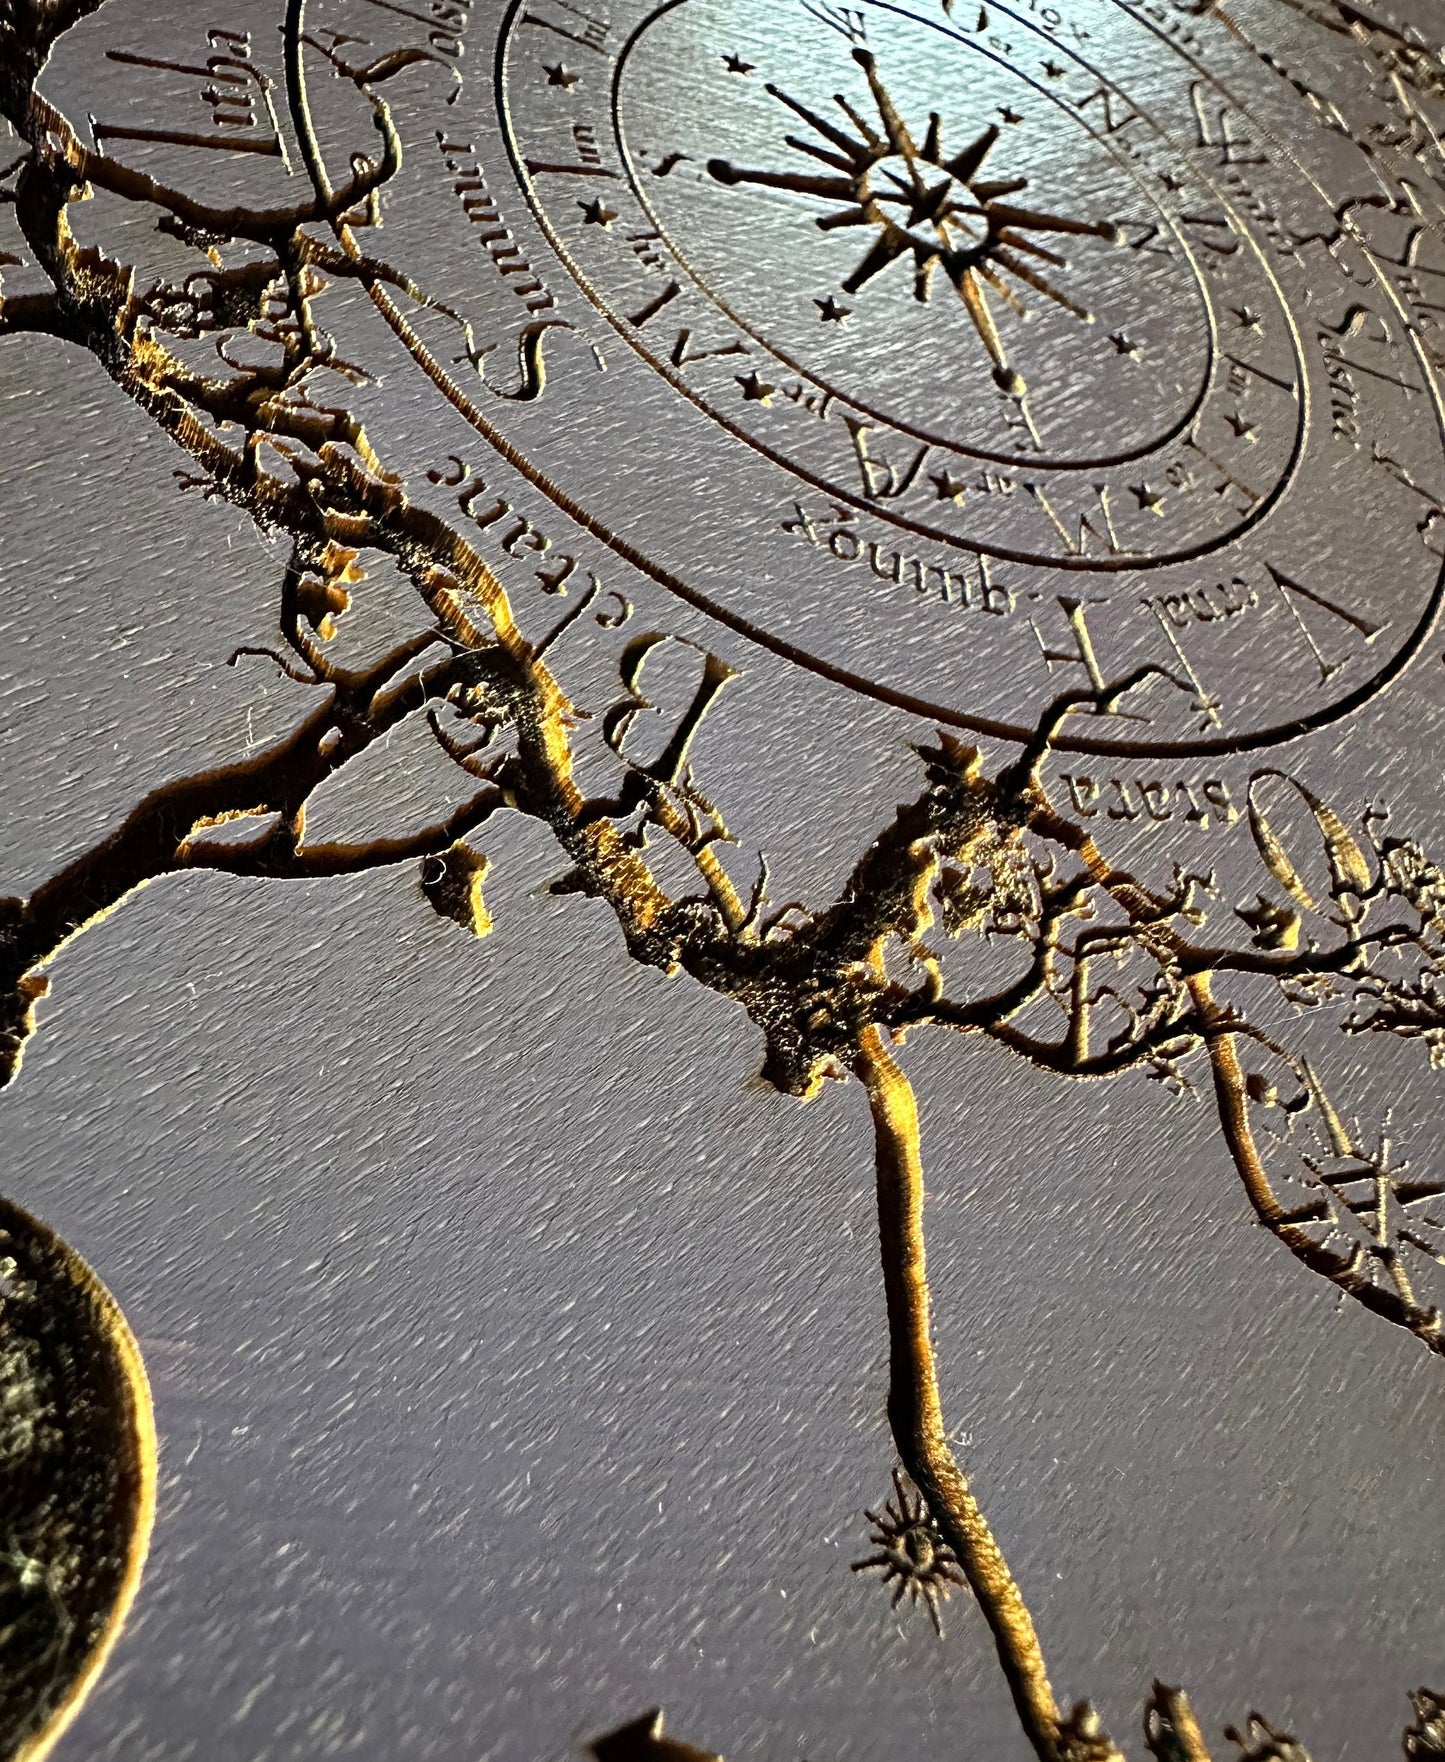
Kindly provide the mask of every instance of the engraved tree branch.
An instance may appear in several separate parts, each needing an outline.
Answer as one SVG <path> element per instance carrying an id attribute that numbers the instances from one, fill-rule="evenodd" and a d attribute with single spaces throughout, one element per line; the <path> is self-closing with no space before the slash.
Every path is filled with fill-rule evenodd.
<path id="1" fill-rule="evenodd" d="M 989 776 L 981 754 L 946 735 L 920 752 L 925 786 L 874 839 L 831 904 L 768 909 L 766 868 L 745 894 L 722 860 L 732 834 L 688 760 L 685 734 L 646 767 L 622 756 L 613 793 L 589 796 L 573 771 L 576 712 L 552 666 L 555 643 L 591 603 L 584 597 L 537 642 L 519 631 L 505 586 L 455 524 L 411 500 L 377 453 L 348 396 L 366 369 L 342 359 L 324 321 L 330 289 L 360 282 L 405 341 L 395 293 L 456 319 L 404 274 L 363 248 L 403 145 L 379 86 L 406 62 L 392 55 L 358 69 L 307 37 L 301 0 L 286 10 L 286 111 L 311 183 L 310 198 L 267 210 L 215 206 L 87 148 L 33 87 L 51 41 L 82 10 L 9 3 L 0 13 L 0 107 L 26 146 L 13 172 L 15 217 L 52 291 L 0 299 L 0 334 L 47 333 L 80 345 L 186 454 L 188 485 L 231 502 L 290 543 L 273 636 L 231 659 L 281 670 L 307 697 L 293 729 L 262 753 L 157 789 L 97 846 L 0 913 L 0 1062 L 15 1075 L 56 952 L 155 877 L 201 866 L 279 880 L 421 861 L 420 887 L 433 906 L 484 934 L 483 860 L 466 840 L 504 805 L 547 826 L 570 866 L 559 886 L 606 901 L 635 960 L 692 978 L 745 1009 L 765 1038 L 764 1076 L 780 1090 L 807 1097 L 829 1079 L 858 1079 L 872 1112 L 890 1357 L 889 1421 L 899 1454 L 926 1507 L 902 1525 L 925 1525 L 957 1562 L 992 1633 L 1023 1730 L 1040 1762 L 1115 1762 L 1121 1755 L 1087 1702 L 1059 1710 L 1031 1613 L 947 1439 L 932 1348 L 923 1235 L 923 1165 L 916 1103 L 895 1051 L 919 1027 L 983 1035 L 1063 1079 L 1108 1079 L 1139 1071 L 1181 1091 L 1207 1072 L 1223 1135 L 1260 1222 L 1310 1271 L 1442 1353 L 1440 1310 L 1419 1295 L 1419 1265 L 1441 1262 L 1436 1182 L 1406 1181 L 1386 1142 L 1365 1150 L 1308 1062 L 1256 1028 L 1227 988 L 1248 979 L 1305 1005 L 1350 991 L 1348 1032 L 1401 1034 L 1445 1061 L 1445 879 L 1419 847 L 1370 825 L 1363 844 L 1308 791 L 1331 880 L 1317 902 L 1252 793 L 1250 825 L 1272 890 L 1216 931 L 1209 878 L 1181 873 L 1162 891 L 1115 865 L 1087 830 L 1054 807 L 1044 776 L 1052 742 L 1067 716 L 1106 710 L 1145 681 L 1145 673 L 1057 700 L 1017 758 Z M 418 719 L 472 786 L 463 801 L 393 839 L 343 849 L 307 843 L 306 812 L 318 790 L 393 728 Z M 185 280 L 137 289 L 133 269 L 76 240 L 69 213 L 91 185 L 151 213 L 196 259 Z M 414 632 L 360 666 L 343 660 L 336 636 L 371 567 L 385 560 L 404 573 L 421 604 Z M 354 94 L 377 145 L 334 184 L 310 121 L 306 49 Z M 954 997 L 932 932 L 1015 944 L 1017 967 L 993 991 Z M 1146 1708 L 1144 1744 L 1154 1758 L 1208 1762 L 1208 1750 L 1181 1692 L 1156 1684 Z M 1301 1761 L 1300 1746 L 1255 1714 L 1237 1746 L 1246 1758 Z M 649 855 L 654 837 L 682 849 L 702 891 L 674 898 Z M 1421 1690 L 1409 1755 L 1445 1756 L 1439 1701 Z M 622 660 L 625 718 L 645 652 L 632 646 Z M 202 373 L 182 345 L 211 338 L 217 366 Z M 1280 1196 L 1288 1179 L 1311 1188 L 1302 1206 Z M 256 822 L 252 838 L 219 836 L 238 819 Z M 939 1561 L 931 1542 L 903 1560 Z M 714 693 L 728 670 L 709 656 Z"/>

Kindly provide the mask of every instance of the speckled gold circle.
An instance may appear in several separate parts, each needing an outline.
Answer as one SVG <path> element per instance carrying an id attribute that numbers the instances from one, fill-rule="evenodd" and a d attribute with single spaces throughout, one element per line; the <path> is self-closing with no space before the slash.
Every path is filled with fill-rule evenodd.
<path id="1" fill-rule="evenodd" d="M 18 1207 L 0 1198 L 0 1757 L 5 1762 L 40 1762 L 73 1717 L 100 1671 L 135 1595 L 150 1536 L 155 1500 L 156 1443 L 150 1392 L 139 1349 L 117 1305 L 87 1265 L 49 1229 Z"/>

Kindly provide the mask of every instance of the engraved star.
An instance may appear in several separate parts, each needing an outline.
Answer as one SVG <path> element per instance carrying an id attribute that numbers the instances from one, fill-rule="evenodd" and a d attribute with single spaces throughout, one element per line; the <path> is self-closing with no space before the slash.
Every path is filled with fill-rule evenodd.
<path id="1" fill-rule="evenodd" d="M 748 75 L 754 70 L 755 64 L 746 63 L 737 54 L 733 53 L 722 58 L 728 71 L 732 73 L 744 76 Z"/>
<path id="2" fill-rule="evenodd" d="M 560 61 L 557 65 L 546 65 L 545 70 L 548 76 L 548 84 L 569 91 L 577 84 L 579 76 L 567 69 Z"/>
<path id="3" fill-rule="evenodd" d="M 1123 331 L 1112 333 L 1109 339 L 1118 354 L 1137 360 L 1140 353 L 1140 346 L 1129 338 Z"/>
<path id="4" fill-rule="evenodd" d="M 825 206 L 813 222 L 822 232 L 865 227 L 872 236 L 839 291 L 852 296 L 898 261 L 911 265 L 915 301 L 926 304 L 942 286 L 956 294 L 989 359 L 995 384 L 1014 400 L 1027 396 L 1027 382 L 1011 363 L 994 301 L 1021 318 L 1027 314 L 1023 296 L 1031 292 L 1057 304 L 1085 325 L 1094 321 L 1091 312 L 1067 292 L 1052 272 L 1071 269 L 1061 247 L 1066 239 L 1090 239 L 1121 246 L 1127 239 L 1116 222 L 1057 214 L 1015 201 L 1030 185 L 1028 176 L 993 177 L 984 166 L 1003 133 L 1000 122 L 990 123 L 957 153 L 945 148 L 943 117 L 931 112 L 926 130 L 914 137 L 882 79 L 874 54 L 859 46 L 851 56 L 867 81 L 877 124 L 835 93 L 846 126 L 816 112 L 773 83 L 766 92 L 816 135 L 787 134 L 786 144 L 812 163 L 780 170 L 736 165 L 723 157 L 708 160 L 708 172 L 719 184 L 785 190 L 817 199 Z M 1004 105 L 996 110 L 1006 123 L 1025 119 Z"/>
<path id="5" fill-rule="evenodd" d="M 1244 419 L 1241 413 L 1237 410 L 1226 415 L 1226 420 L 1237 438 L 1245 440 L 1251 444 L 1256 444 L 1257 438 L 1256 427 Z"/>
<path id="6" fill-rule="evenodd" d="M 935 496 L 937 500 L 950 500 L 962 506 L 967 487 L 965 483 L 948 472 L 944 471 L 931 476 L 931 481 L 935 488 Z"/>
<path id="7" fill-rule="evenodd" d="M 735 376 L 742 389 L 745 401 L 756 401 L 766 406 L 770 405 L 771 399 L 777 388 L 761 380 L 755 371 L 745 376 Z"/>
<path id="8" fill-rule="evenodd" d="M 1163 498 L 1145 483 L 1137 486 L 1131 486 L 1131 493 L 1135 496 L 1140 510 L 1147 511 L 1162 517 Z"/>
<path id="9" fill-rule="evenodd" d="M 582 210 L 585 223 L 599 225 L 606 229 L 610 229 L 611 222 L 617 218 L 616 212 L 606 207 L 601 200 L 595 198 L 588 202 L 579 202 L 578 206 Z"/>
<path id="10" fill-rule="evenodd" d="M 820 321 L 824 322 L 842 324 L 851 313 L 851 309 L 840 305 L 831 294 L 823 299 L 815 299 L 813 303 L 819 308 Z"/>
<path id="11" fill-rule="evenodd" d="M 1261 331 L 1262 323 L 1260 316 L 1254 313 L 1248 307 L 1230 308 L 1239 328 L 1248 331 Z"/>
<path id="12" fill-rule="evenodd" d="M 1168 171 L 1160 171 L 1157 175 L 1159 183 L 1169 192 L 1178 192 L 1182 187 L 1181 181 Z"/>
<path id="13" fill-rule="evenodd" d="M 1043 64 L 1043 70 L 1049 80 L 1057 80 L 1063 78 L 1066 70 L 1055 62 L 1051 60 Z"/>

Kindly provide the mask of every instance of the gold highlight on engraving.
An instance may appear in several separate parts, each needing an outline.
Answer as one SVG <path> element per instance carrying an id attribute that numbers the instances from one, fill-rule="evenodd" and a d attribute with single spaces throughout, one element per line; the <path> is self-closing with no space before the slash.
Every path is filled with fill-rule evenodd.
<path id="1" fill-rule="evenodd" d="M 634 961 L 738 1005 L 762 1034 L 766 1082 L 804 1099 L 830 1081 L 857 1081 L 869 1108 L 889 1349 L 888 1425 L 902 1465 L 858 1569 L 924 1606 L 935 1627 L 949 1586 L 965 1582 L 990 1633 L 1026 1739 L 1040 1762 L 1120 1762 L 1091 1703 L 1056 1699 L 1034 1616 L 949 1440 L 932 1337 L 921 1125 L 898 1049 L 925 1027 L 983 1039 L 1063 1081 L 1145 1078 L 1200 1101 L 1260 1223 L 1310 1275 L 1444 1357 L 1438 1269 L 1445 1264 L 1444 1181 L 1411 1169 L 1385 1130 L 1357 1124 L 1341 1096 L 1353 1073 L 1262 1028 L 1252 999 L 1334 1005 L 1342 1036 L 1390 1035 L 1445 1065 L 1445 869 L 1377 810 L 1341 814 L 1295 774 L 1260 765 L 1233 802 L 1219 777 L 1201 784 L 1216 823 L 1259 861 L 1242 900 L 1181 862 L 1163 884 L 1142 878 L 1104 849 L 1111 822 L 1209 818 L 1184 778 L 1113 778 L 1111 797 L 1089 776 L 1051 773 L 1066 727 L 1126 722 L 1148 695 L 1208 708 L 1195 678 L 1150 663 L 1116 675 L 1089 633 L 1087 598 L 1055 596 L 1074 650 L 1037 643 L 1045 666 L 1077 666 L 1088 685 L 1047 702 L 1012 756 L 992 760 L 945 732 L 916 750 L 923 777 L 828 900 L 775 902 L 762 853 L 752 885 L 735 880 L 738 836 L 709 792 L 698 734 L 740 668 L 689 639 L 632 625 L 609 651 L 615 699 L 585 706 L 565 686 L 583 638 L 627 626 L 632 602 L 587 572 L 584 549 L 537 567 L 552 542 L 458 457 L 408 482 L 359 412 L 368 368 L 345 360 L 328 328 L 331 292 L 359 287 L 411 360 L 506 466 L 525 464 L 517 446 L 449 376 L 420 331 L 457 315 L 366 247 L 402 158 L 400 132 L 381 88 L 412 59 L 352 67 L 306 28 L 304 0 L 288 0 L 285 28 L 285 116 L 310 190 L 280 207 L 219 206 L 92 148 L 32 88 L 55 33 L 81 6 L 18 6 L 0 20 L 1 101 L 23 143 L 14 204 L 51 294 L 0 300 L 0 333 L 52 335 L 89 354 L 186 457 L 183 486 L 229 501 L 288 543 L 271 638 L 230 656 L 283 674 L 304 708 L 272 747 L 163 786 L 24 899 L 0 901 L 0 1055 L 13 1078 L 58 950 L 161 877 L 207 868 L 279 882 L 411 863 L 428 906 L 479 939 L 491 929 L 475 837 L 505 809 L 548 833 L 566 868 L 551 888 L 605 902 Z M 857 49 L 878 125 L 838 98 L 845 128 L 768 87 L 813 133 L 788 142 L 824 172 L 750 172 L 714 160 L 715 180 L 779 186 L 832 204 L 818 225 L 875 234 L 841 290 L 852 295 L 900 258 L 913 260 L 915 298 L 927 301 L 941 269 L 989 354 L 998 386 L 1022 398 L 989 299 L 1018 306 L 1017 283 L 1086 318 L 1050 274 L 1067 264 L 1034 234 L 1116 235 L 1116 229 L 1014 205 L 1026 180 L 984 178 L 999 122 L 946 158 L 938 115 L 916 145 L 866 49 Z M 34 1221 L 6 1210 L 0 1220 L 23 1249 L 0 1264 L 0 1317 L 26 1303 L 33 1260 L 90 1327 L 111 1505 L 112 1586 L 24 1757 L 35 1759 L 93 1678 L 136 1583 L 154 1496 L 154 1441 L 140 1357 L 109 1300 Z M 321 788 L 405 722 L 470 780 L 462 798 L 396 836 L 343 846 L 307 840 L 307 810 Z M 70 212 L 94 188 L 165 228 L 195 273 L 137 296 L 133 268 L 76 238 Z M 345 623 L 383 566 L 413 589 L 414 627 L 362 666 L 340 658 Z M 470 151 L 438 134 L 438 147 L 500 279 L 527 272 Z M 324 68 L 376 143 L 335 183 L 307 96 L 307 71 Z M 1158 1762 L 1209 1762 L 1205 1739 L 1182 1691 L 1155 1682 L 1145 1703 L 1144 1744 Z M 797 504 L 796 536 L 899 587 L 908 575 L 902 554 Z M 598 1762 L 712 1762 L 710 1753 L 666 1736 L 656 1710 L 593 1743 Z M 1256 603 L 1239 588 L 1153 601 L 1161 625 L 1219 624 Z M 1016 956 L 994 989 L 950 988 L 950 945 L 965 937 Z M 1003 618 L 1016 602 L 981 554 L 968 581 L 933 567 L 958 602 Z M 1335 616 L 1367 644 L 1382 627 L 1266 565 L 1285 606 Z M 1405 1753 L 1440 1756 L 1441 1699 L 1420 1688 Z M 1304 1758 L 1297 1742 L 1256 1713 L 1238 1742 L 1247 1757 Z M 1038 485 L 1025 486 L 1077 559 L 1099 535 L 1086 520 L 1076 540 Z M 50 1567 L 27 1541 L 16 1594 L 51 1590 Z M 589 135 L 575 133 L 580 159 L 550 172 L 610 178 Z M 781 389 L 753 368 L 728 393 L 765 406 Z M 584 717 L 594 720 L 607 782 L 573 750 Z M 580 35 L 527 14 L 523 21 L 604 55 L 606 25 Z M 689 669 L 682 710 L 660 710 L 668 664 Z M 975 486 L 945 470 L 922 480 L 958 506 Z M 205 337 L 230 372 L 200 373 L 186 345 Z M 1158 514 L 1165 493 L 1140 476 L 1138 510 Z M 1100 487 L 1098 516 L 1117 557 L 1111 503 Z M 671 888 L 661 851 L 687 873 L 689 893 Z M 581 210 L 603 232 L 617 215 L 599 202 Z M 532 399 L 546 391 L 537 351 L 527 381 Z M 819 322 L 849 316 L 830 294 Z M 8 1386 L 39 1387 L 23 1364 Z M 528 280 L 511 291 L 552 305 Z M 215 837 L 253 820 L 254 837 Z"/>
<path id="2" fill-rule="evenodd" d="M 156 1492 L 156 1441 L 149 1387 L 138 1347 L 115 1302 L 88 1267 L 45 1226 L 8 1201 L 0 1200 L 0 1754 L 9 1762 L 41 1762 L 64 1732 L 105 1664 L 136 1594 L 150 1538 Z"/>
<path id="3" fill-rule="evenodd" d="M 656 1708 L 595 1740 L 588 1746 L 596 1762 L 724 1762 L 722 1757 L 664 1734 L 664 1711 Z"/>

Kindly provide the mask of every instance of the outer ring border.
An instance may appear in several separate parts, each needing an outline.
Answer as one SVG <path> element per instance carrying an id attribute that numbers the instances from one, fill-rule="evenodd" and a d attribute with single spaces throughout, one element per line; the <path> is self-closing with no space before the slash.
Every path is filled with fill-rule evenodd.
<path id="1" fill-rule="evenodd" d="M 1010 742 L 1028 741 L 1034 730 L 982 716 L 970 715 L 876 683 L 769 634 L 656 563 L 547 478 L 454 382 L 379 289 L 370 295 L 431 380 L 487 443 L 570 518 L 639 572 L 731 630 L 805 670 L 866 697 L 935 723 Z M 1251 733 L 1180 741 L 1144 742 L 1061 736 L 1051 743 L 1054 750 L 1107 757 L 1166 759 L 1231 755 L 1277 746 L 1346 719 L 1400 677 L 1427 644 L 1445 602 L 1445 567 L 1443 563 L 1424 612 L 1405 642 L 1370 679 L 1314 714 L 1296 717 Z M 510 0 L 499 23 L 494 56 L 494 100 L 511 156 L 504 53 L 516 14 L 526 0 Z M 1166 44 L 1233 102 L 1233 94 L 1179 45 Z M 1114 2 L 1167 44 L 1166 35 L 1125 0 Z M 1276 139 L 1276 148 L 1294 158 Z M 1437 420 L 1441 400 L 1436 386 Z"/>

